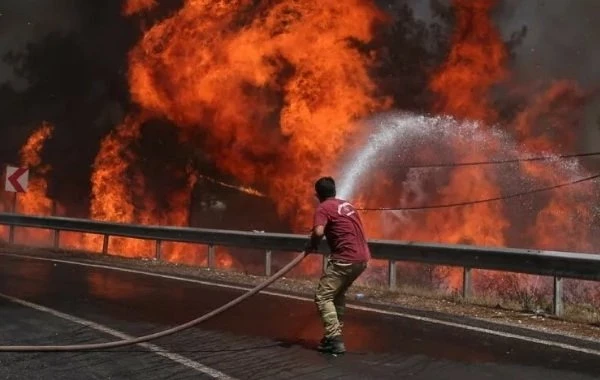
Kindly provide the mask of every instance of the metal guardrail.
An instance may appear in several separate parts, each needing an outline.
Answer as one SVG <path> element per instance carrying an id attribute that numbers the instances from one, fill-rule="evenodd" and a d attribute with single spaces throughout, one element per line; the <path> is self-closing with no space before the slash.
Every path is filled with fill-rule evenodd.
<path id="1" fill-rule="evenodd" d="M 429 244 L 383 240 L 370 240 L 369 244 L 374 259 L 388 260 L 388 281 L 390 289 L 396 289 L 396 262 L 405 261 L 459 267 L 463 267 L 463 297 L 467 298 L 471 297 L 471 269 L 482 269 L 550 276 L 554 277 L 554 292 L 553 299 L 554 313 L 559 316 L 563 314 L 563 278 L 600 281 L 600 255 L 522 249 L 494 248 L 455 245 Z M 156 241 L 156 258 L 161 259 L 161 242 L 167 241 L 203 244 L 208 246 L 208 266 L 215 267 L 215 246 L 225 246 L 265 250 L 265 275 L 271 274 L 272 251 L 302 251 L 308 236 L 287 234 L 155 226 L 120 224 L 80 219 L 53 217 L 41 217 L 4 213 L 0 213 L 0 225 L 10 225 L 9 243 L 14 243 L 14 227 L 27 227 L 54 230 L 53 248 L 60 248 L 60 231 L 67 231 L 104 235 L 103 254 L 108 252 L 109 236 L 136 238 Z M 324 241 L 320 249 L 321 254 L 329 252 Z"/>

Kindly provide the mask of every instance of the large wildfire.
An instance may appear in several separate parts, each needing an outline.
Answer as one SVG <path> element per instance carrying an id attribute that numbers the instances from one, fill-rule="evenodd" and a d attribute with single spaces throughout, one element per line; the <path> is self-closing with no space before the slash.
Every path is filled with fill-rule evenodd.
<path id="1" fill-rule="evenodd" d="M 184 226 L 189 225 L 193 188 L 202 177 L 274 201 L 279 218 L 289 224 L 292 231 L 304 234 L 309 229 L 314 206 L 312 183 L 321 175 L 343 176 L 335 171 L 349 152 L 359 149 L 368 132 L 358 120 L 394 108 L 393 99 L 380 91 L 371 71 L 377 64 L 377 54 L 367 54 L 359 48 L 373 42 L 377 28 L 384 28 L 391 20 L 372 0 L 327 0 L 315 1 L 185 0 L 178 11 L 149 28 L 129 53 L 128 87 L 136 108 L 102 141 L 92 170 L 90 218 L 117 222 Z M 479 122 L 490 129 L 503 128 L 529 155 L 574 152 L 588 94 L 574 82 L 560 81 L 523 91 L 529 84 L 515 83 L 511 75 L 508 49 L 491 17 L 496 0 L 453 0 L 454 28 L 445 62 L 429 77 L 428 90 L 435 96 L 429 112 Z M 506 201 L 415 212 L 399 224 L 379 213 L 369 213 L 364 216 L 370 237 L 500 246 L 523 242 L 535 248 L 592 251 L 594 216 L 588 204 L 598 199 L 593 184 L 585 183 L 544 193 L 534 200 L 527 221 Z M 192 164 L 174 169 L 171 174 L 177 186 L 164 197 L 157 195 L 139 163 L 144 159 L 134 147 L 142 137 L 144 125 L 153 120 L 165 121 L 176 130 L 180 146 L 205 152 L 223 175 L 237 180 L 235 186 L 207 176 Z M 507 193 L 500 184 L 498 169 L 488 166 L 448 169 L 427 198 L 431 205 L 499 197 Z M 46 194 L 49 168 L 41 163 L 40 154 L 44 141 L 51 136 L 52 127 L 47 122 L 34 132 L 22 149 L 21 164 L 35 169 L 28 193 L 18 198 L 18 212 L 48 215 L 60 209 Z M 358 195 L 356 201 L 370 206 L 393 206 L 403 199 L 402 189 L 416 177 L 410 170 L 404 178 L 394 178 L 385 170 L 370 173 L 377 187 Z M 516 174 L 548 187 L 564 181 L 568 175 L 558 163 L 521 162 L 513 167 Z M 206 261 L 205 248 L 173 244 L 163 247 L 168 260 L 201 265 Z M 119 238 L 111 240 L 110 252 L 130 256 L 153 256 L 154 246 L 148 242 Z M 460 136 L 448 143 L 465 161 L 486 161 L 492 152 L 472 152 Z M 157 6 L 154 0 L 130 0 L 123 3 L 122 15 L 133 18 Z M 499 87 L 526 106 L 506 116 L 495 100 Z M 98 247 L 98 236 L 75 236 L 67 242 L 76 247 Z M 220 266 L 241 266 L 234 254 L 219 250 Z M 454 289 L 460 282 L 459 273 L 440 267 L 448 286 Z M 319 262 L 305 262 L 302 271 L 311 275 L 321 270 Z M 418 159 L 434 161 L 435 151 L 419 152 Z"/>

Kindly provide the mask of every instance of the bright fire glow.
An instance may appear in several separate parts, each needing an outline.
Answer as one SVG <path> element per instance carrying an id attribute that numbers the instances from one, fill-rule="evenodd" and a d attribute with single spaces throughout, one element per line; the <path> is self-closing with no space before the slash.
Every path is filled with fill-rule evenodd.
<path id="1" fill-rule="evenodd" d="M 358 147 L 366 132 L 356 120 L 393 107 L 391 100 L 380 93 L 369 72 L 376 62 L 356 48 L 357 43 L 370 43 L 378 26 L 387 22 L 387 16 L 371 0 L 283 0 L 275 2 L 259 2 L 248 0 L 184 0 L 180 10 L 151 27 L 130 51 L 128 77 L 131 95 L 141 112 L 129 114 L 124 121 L 102 140 L 93 168 L 90 218 L 116 222 L 184 226 L 189 225 L 192 191 L 199 177 L 250 195 L 274 200 L 280 218 L 289 223 L 295 232 L 308 231 L 314 206 L 312 184 L 318 176 L 332 173 L 344 155 Z M 486 127 L 498 123 L 531 153 L 573 151 L 586 95 L 574 82 L 558 81 L 524 99 L 524 108 L 509 121 L 503 119 L 492 98 L 494 86 L 509 85 L 511 78 L 507 48 L 490 16 L 497 0 L 454 0 L 455 26 L 447 59 L 429 78 L 428 86 L 435 98 L 431 111 L 460 119 L 481 121 Z M 412 213 L 408 223 L 395 221 L 372 212 L 364 216 L 370 237 L 392 236 L 404 240 L 505 246 L 515 225 L 519 223 L 503 201 Z M 236 177 L 235 185 L 199 174 L 192 166 L 180 169 L 187 184 L 169 194 L 166 208 L 152 195 L 132 147 L 141 137 L 143 124 L 154 119 L 167 120 L 178 131 L 181 142 L 208 153 L 222 173 Z M 536 200 L 537 214 L 524 233 L 535 247 L 570 250 L 590 250 L 592 214 L 587 205 L 593 187 L 589 184 L 550 192 Z M 484 166 L 452 169 L 430 189 L 429 203 L 443 204 L 502 196 L 497 170 Z M 51 136 L 52 127 L 45 124 L 32 135 L 21 151 L 22 164 L 36 168 L 29 193 L 18 201 L 24 213 L 48 215 L 53 204 L 47 197 L 47 167 L 41 164 L 40 152 L 45 140 Z M 381 169 L 368 174 L 377 186 L 367 194 L 359 194 L 356 203 L 391 204 L 406 196 L 389 173 Z M 517 166 L 516 173 L 550 186 L 564 180 L 565 172 L 545 163 L 526 162 Z M 168 260 L 198 264 L 206 262 L 206 248 L 179 244 L 164 244 L 163 251 Z M 154 256 L 154 243 L 114 237 L 109 251 L 128 256 Z M 487 153 L 476 153 L 460 138 L 448 143 L 468 161 L 486 161 Z M 156 0 L 129 0 L 124 3 L 124 16 L 154 8 Z M 439 267 L 451 288 L 459 287 L 461 279 L 458 272 Z M 219 251 L 218 261 L 222 267 L 241 266 L 226 250 Z M 86 247 L 101 245 L 101 237 L 85 236 L 72 244 Z M 305 260 L 301 272 L 315 274 L 321 270 L 319 261 Z M 435 161 L 435 148 L 418 153 L 420 157 Z M 412 172 L 404 182 L 407 188 L 419 181 Z"/>

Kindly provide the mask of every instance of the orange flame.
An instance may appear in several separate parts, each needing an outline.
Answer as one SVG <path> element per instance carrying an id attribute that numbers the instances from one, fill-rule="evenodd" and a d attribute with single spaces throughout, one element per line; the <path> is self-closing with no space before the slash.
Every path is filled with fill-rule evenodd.
<path id="1" fill-rule="evenodd" d="M 505 67 L 507 52 L 499 33 L 492 23 L 489 14 L 496 2 L 492 0 L 455 0 L 453 4 L 456 12 L 457 24 L 449 57 L 439 73 L 432 78 L 431 89 L 439 95 L 435 110 L 461 118 L 479 120 L 489 124 L 497 121 L 497 112 L 493 109 L 489 99 L 491 87 L 506 80 L 509 75 Z M 574 145 L 573 127 L 580 124 L 581 113 L 577 112 L 583 103 L 584 95 L 576 86 L 566 82 L 557 82 L 546 93 L 534 100 L 533 104 L 518 116 L 514 124 L 519 138 L 533 151 L 556 149 Z M 530 233 L 536 246 L 543 248 L 558 249 L 590 248 L 586 234 L 591 223 L 591 215 L 584 205 L 582 188 L 556 191 L 550 194 L 550 200 L 539 212 Z M 508 230 L 511 225 L 502 202 L 495 202 L 454 209 L 448 209 L 428 214 L 426 225 L 442 226 L 439 234 L 443 241 L 451 243 L 471 243 L 482 245 L 505 246 Z M 442 203 L 497 197 L 501 195 L 494 170 L 484 167 L 473 167 L 466 169 L 456 169 L 451 172 L 449 182 L 438 194 Z M 530 176 L 551 185 L 564 180 L 566 171 L 551 165 L 540 168 L 537 163 L 523 163 L 520 168 Z M 485 154 L 471 154 L 470 160 L 486 160 Z M 453 272 L 449 283 L 459 284 L 459 273 Z M 453 143 L 458 150 L 462 143 L 457 141 Z"/>
<path id="2" fill-rule="evenodd" d="M 188 225 L 192 189 L 199 177 L 254 195 L 275 199 L 279 215 L 290 220 L 295 231 L 306 231 L 313 209 L 311 183 L 320 175 L 330 173 L 343 153 L 352 150 L 366 132 L 355 120 L 390 107 L 390 100 L 379 95 L 368 73 L 373 62 L 352 46 L 354 41 L 369 43 L 375 23 L 387 21 L 373 1 L 295 0 L 272 2 L 209 0 L 184 0 L 180 11 L 152 27 L 130 52 L 128 77 L 132 98 L 141 107 L 143 116 L 132 114 L 102 141 L 91 178 L 92 194 L 90 218 L 125 223 Z M 483 127 L 496 123 L 499 116 L 490 98 L 492 88 L 508 80 L 507 50 L 490 16 L 496 0 L 453 0 L 456 22 L 448 59 L 430 79 L 429 87 L 437 98 L 432 110 L 462 119 L 481 121 Z M 407 214 L 365 215 L 369 236 L 388 235 L 410 240 L 502 246 L 510 240 L 511 217 L 506 204 L 499 202 Z M 197 174 L 192 168 L 182 168 L 178 176 L 188 182 L 162 200 L 152 196 L 131 146 L 141 137 L 144 121 L 163 118 L 173 123 L 184 143 L 207 150 L 221 171 L 234 176 L 241 185 L 233 185 Z M 574 111 L 585 101 L 585 93 L 569 82 L 558 82 L 536 98 L 510 124 L 515 135 L 530 151 L 562 149 L 573 146 L 578 113 Z M 591 187 L 582 186 L 567 192 L 561 190 L 539 198 L 529 234 L 536 245 L 546 248 L 589 249 L 590 234 L 580 223 L 590 224 L 592 215 L 583 205 Z M 442 204 L 501 196 L 497 171 L 486 166 L 454 169 L 437 183 L 437 194 L 429 194 L 431 203 Z M 383 171 L 372 174 L 379 186 L 370 194 L 359 194 L 360 199 L 403 201 L 411 197 L 410 178 L 400 185 Z M 170 261 L 203 265 L 206 261 L 206 247 L 171 243 L 162 245 L 164 257 Z M 154 243 L 121 238 L 111 238 L 110 252 L 130 256 L 153 256 Z M 524 163 L 518 168 L 527 176 L 551 185 L 565 177 L 565 171 L 550 170 L 538 163 Z M 45 180 L 35 178 L 31 198 L 22 205 L 29 213 L 48 213 Z M 32 136 L 22 151 L 23 160 L 42 169 L 39 151 L 45 138 Z M 122 13 L 128 16 L 156 6 L 156 0 L 127 0 Z M 488 152 L 476 153 L 458 138 L 451 142 L 455 150 L 467 152 L 467 160 L 486 160 Z M 226 249 L 217 251 L 218 265 L 228 268 L 241 265 Z M 460 285 L 460 273 L 440 268 L 438 274 L 449 276 L 447 282 L 452 289 Z M 301 271 L 311 275 L 321 270 L 318 259 L 304 261 Z M 102 243 L 99 237 L 85 236 L 78 244 L 88 248 Z M 435 150 L 419 153 L 435 157 Z M 198 135 L 209 136 L 200 144 Z M 41 178 L 48 172 L 39 170 Z M 555 135 L 548 134 L 548 125 Z"/>
<path id="3" fill-rule="evenodd" d="M 122 12 L 123 15 L 128 16 L 144 11 L 149 10 L 157 6 L 157 0 L 126 0 L 123 7 Z"/>
<path id="4" fill-rule="evenodd" d="M 48 184 L 45 177 L 51 170 L 50 166 L 42 164 L 41 156 L 41 152 L 47 139 L 51 138 L 54 128 L 49 122 L 43 122 L 41 126 L 32 133 L 20 151 L 20 166 L 29 168 L 31 174 L 29 179 L 28 188 L 25 193 L 19 193 L 16 199 L 17 203 L 16 207 L 16 211 L 22 213 L 32 215 L 45 216 L 52 215 L 54 206 L 53 200 L 47 197 L 47 192 Z M 47 244 L 50 240 L 51 232 L 46 230 L 26 229 L 17 229 L 15 237 L 17 242 L 40 243 Z"/>
<path id="5" fill-rule="evenodd" d="M 100 150 L 95 160 L 91 181 L 92 185 L 92 196 L 90 209 L 91 219 L 123 223 L 135 223 L 140 221 L 137 217 L 132 197 L 132 182 L 127 180 L 130 176 L 130 167 L 135 159 L 129 147 L 130 144 L 139 138 L 141 121 L 130 115 L 117 129 L 109 134 L 101 143 Z M 109 251 L 128 256 L 146 256 L 152 254 L 152 242 L 122 238 L 111 238 Z M 84 246 L 98 246 L 100 237 L 96 236 L 86 235 L 83 242 Z M 142 222 L 151 223 L 149 219 Z"/>
<path id="6" fill-rule="evenodd" d="M 493 85 L 505 79 L 507 75 L 504 65 L 507 54 L 499 33 L 490 20 L 489 14 L 496 1 L 492 0 L 454 0 L 454 5 L 457 19 L 452 48 L 447 60 L 438 73 L 432 78 L 431 87 L 438 96 L 436 107 L 439 111 L 457 117 L 485 121 L 495 121 L 496 115 L 489 103 L 488 92 Z M 484 245 L 503 246 L 505 242 L 504 233 L 509 224 L 503 214 L 502 204 L 491 203 L 457 209 L 448 209 L 430 214 L 427 221 L 428 225 L 440 226 L 439 233 L 446 243 L 468 243 Z M 454 170 L 450 175 L 449 183 L 439 192 L 438 202 L 443 204 L 477 199 L 496 197 L 500 195 L 494 173 L 485 168 L 470 168 L 466 170 Z M 486 160 L 484 154 L 471 153 L 470 160 Z M 457 141 L 455 146 L 467 149 L 462 142 Z"/>
<path id="7" fill-rule="evenodd" d="M 550 86 L 547 91 L 534 98 L 531 104 L 516 117 L 514 124 L 517 134 L 524 144 L 534 151 L 551 152 L 571 151 L 576 145 L 577 128 L 582 125 L 583 111 L 587 94 L 574 83 L 566 81 L 557 81 Z M 529 232 L 538 248 L 543 249 L 592 251 L 590 226 L 594 224 L 594 216 L 586 202 L 593 198 L 593 184 L 583 183 L 570 188 L 562 188 L 547 195 L 547 204 L 542 208 Z M 530 162 L 524 162 L 520 165 L 522 171 L 550 186 L 564 181 L 567 170 L 558 163 L 549 165 Z"/>
<path id="8" fill-rule="evenodd" d="M 154 199 L 147 194 L 144 177 L 135 167 L 136 158 L 131 149 L 131 144 L 139 138 L 144 117 L 131 115 L 120 126 L 103 140 L 96 158 L 91 179 L 92 187 L 91 218 L 98 220 L 125 223 L 134 223 L 158 225 L 188 226 L 190 203 L 190 195 L 198 176 L 188 168 L 187 186 L 169 195 L 167 211 L 161 212 Z M 153 257 L 155 253 L 154 242 L 115 237 L 110 239 L 109 252 L 131 257 Z M 163 258 L 167 261 L 198 264 L 204 261 L 201 252 L 201 247 L 176 243 L 167 243 L 162 248 Z M 96 247 L 101 243 L 100 236 L 85 235 L 82 243 L 83 247 Z"/>
<path id="9" fill-rule="evenodd" d="M 488 93 L 493 85 L 500 83 L 508 77 L 504 66 L 507 54 L 499 33 L 490 20 L 489 14 L 495 2 L 488 0 L 475 1 L 455 0 L 453 4 L 456 17 L 456 23 L 449 55 L 444 63 L 430 80 L 430 87 L 436 96 L 434 110 L 457 118 L 489 123 L 496 121 L 497 116 L 488 99 Z M 412 212 L 409 216 L 402 212 L 395 215 L 384 215 L 366 214 L 371 236 L 384 235 L 407 240 L 498 246 L 505 245 L 505 233 L 510 224 L 504 215 L 502 203 L 483 203 L 471 206 Z M 452 170 L 446 177 L 439 180 L 442 184 L 434 184 L 438 189 L 427 202 L 431 204 L 447 204 L 501 196 L 495 172 L 485 167 L 471 167 Z M 368 198 L 396 203 L 399 199 L 390 199 L 393 189 L 398 187 L 386 173 L 371 173 L 378 186 Z M 486 161 L 488 152 L 477 152 L 457 137 L 451 144 L 468 161 Z M 409 172 L 409 176 L 403 184 L 400 193 L 401 197 L 414 197 L 411 182 L 418 180 L 416 172 Z M 425 151 L 420 154 L 435 159 L 435 152 Z"/>
<path id="10" fill-rule="evenodd" d="M 53 201 L 47 197 L 47 182 L 45 177 L 51 169 L 49 165 L 42 165 L 41 155 L 41 151 L 47 139 L 51 137 L 55 127 L 44 121 L 41 126 L 30 136 L 25 144 L 21 149 L 20 155 L 21 157 L 20 162 L 21 166 L 26 167 L 35 172 L 31 177 L 29 181 L 27 192 L 20 194 L 17 199 L 17 210 L 26 214 L 46 216 L 52 214 Z"/>
<path id="11" fill-rule="evenodd" d="M 461 119 L 490 123 L 496 121 L 497 115 L 490 102 L 488 95 L 491 88 L 507 79 L 508 73 L 505 67 L 507 51 L 499 33 L 488 15 L 497 1 L 493 0 L 453 0 L 456 21 L 450 52 L 445 62 L 430 80 L 430 88 L 436 96 L 434 111 Z M 510 224 L 505 216 L 502 203 L 483 203 L 466 207 L 446 208 L 413 213 L 405 220 L 394 220 L 391 216 L 379 217 L 368 215 L 372 233 L 379 234 L 386 230 L 401 239 L 422 241 L 497 246 L 505 246 L 505 233 Z M 495 173 L 487 168 L 471 167 L 467 169 L 452 170 L 431 202 L 435 204 L 447 204 L 501 196 Z M 468 152 L 468 160 L 486 161 L 486 153 L 477 153 L 457 137 L 451 144 L 458 151 Z M 455 290 L 461 283 L 460 271 L 450 268 L 436 268 L 444 276 L 449 287 Z M 386 181 L 379 177 L 379 199 L 386 199 L 391 185 L 385 186 Z"/>
<path id="12" fill-rule="evenodd" d="M 130 116 L 116 130 L 112 132 L 102 141 L 99 152 L 95 160 L 93 173 L 91 178 L 92 188 L 91 217 L 97 220 L 110 221 L 124 223 L 135 223 L 134 207 L 131 192 L 126 180 L 128 176 L 128 170 L 134 158 L 127 146 L 139 138 L 140 121 Z"/>
<path id="13" fill-rule="evenodd" d="M 310 182 L 319 174 L 328 172 L 340 152 L 350 144 L 352 136 L 357 132 L 353 120 L 383 107 L 386 102 L 373 96 L 375 88 L 367 73 L 369 62 L 346 42 L 351 37 L 365 42 L 370 40 L 372 23 L 382 19 L 382 15 L 370 1 L 286 1 L 270 5 L 255 5 L 250 1 L 188 1 L 177 14 L 150 29 L 130 55 L 130 86 L 134 100 L 146 109 L 171 120 L 185 131 L 197 128 L 207 128 L 211 136 L 207 146 L 220 168 L 234 175 L 247 185 L 256 184 L 277 201 L 278 209 L 282 216 L 294 216 L 296 227 L 306 227 L 312 211 Z"/>
<path id="14" fill-rule="evenodd" d="M 525 110 L 516 116 L 514 127 L 520 140 L 532 151 L 559 152 L 564 149 L 570 149 L 575 143 L 577 126 L 581 125 L 582 112 L 578 112 L 585 103 L 586 95 L 577 84 L 567 81 L 556 81 L 546 91 L 535 97 Z"/>
<path id="15" fill-rule="evenodd" d="M 438 96 L 438 102 L 434 110 L 443 113 L 447 113 L 459 118 L 463 118 L 487 121 L 495 121 L 496 113 L 492 107 L 488 98 L 490 88 L 494 85 L 502 82 L 509 76 L 505 66 L 507 58 L 507 52 L 498 30 L 493 24 L 489 14 L 497 2 L 496 0 L 453 0 L 456 18 L 456 24 L 449 56 L 439 72 L 431 80 L 430 87 Z"/>
<path id="16" fill-rule="evenodd" d="M 373 23 L 384 20 L 383 15 L 371 1 L 285 1 L 277 3 L 260 4 L 250 1 L 187 1 L 176 14 L 151 28 L 130 54 L 129 82 L 133 99 L 147 111 L 170 120 L 179 127 L 183 136 L 192 136 L 195 129 L 205 128 L 210 135 L 205 147 L 214 158 L 218 167 L 238 178 L 243 184 L 240 188 L 260 187 L 275 201 L 280 215 L 289 219 L 297 230 L 306 230 L 313 208 L 310 184 L 318 175 L 329 172 L 339 154 L 351 144 L 358 131 L 354 120 L 389 105 L 386 99 L 378 99 L 374 94 L 376 89 L 367 72 L 370 62 L 348 43 L 349 38 L 367 42 L 371 39 Z"/>

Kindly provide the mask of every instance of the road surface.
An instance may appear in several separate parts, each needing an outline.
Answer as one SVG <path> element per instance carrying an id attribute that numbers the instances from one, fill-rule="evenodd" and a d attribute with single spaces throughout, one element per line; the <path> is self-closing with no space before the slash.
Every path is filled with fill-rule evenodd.
<path id="1" fill-rule="evenodd" d="M 537 343 L 505 336 L 518 332 L 504 331 L 501 336 L 445 324 L 358 310 L 349 310 L 345 328 L 348 353 L 336 359 L 314 351 L 322 330 L 313 304 L 302 300 L 261 294 L 196 328 L 142 345 L 104 351 L 72 353 L 0 353 L 0 379 L 196 379 L 200 378 L 271 379 L 297 378 L 312 379 L 495 379 L 600 379 L 600 350 L 593 344 L 567 340 L 568 345 L 586 347 L 583 352 L 549 345 L 543 335 Z M 0 344 L 63 344 L 114 341 L 119 336 L 137 336 L 164 329 L 195 318 L 241 294 L 240 290 L 102 268 L 0 255 Z"/>

